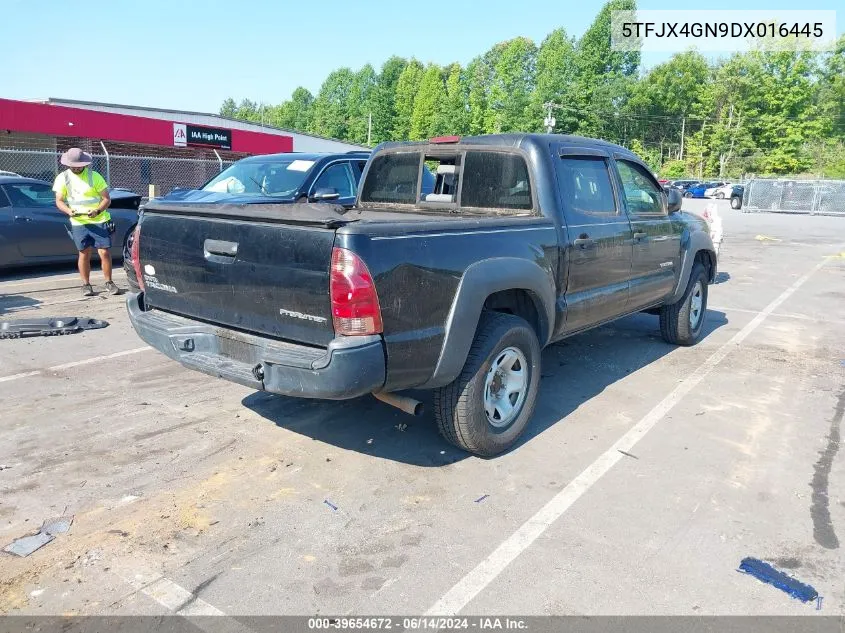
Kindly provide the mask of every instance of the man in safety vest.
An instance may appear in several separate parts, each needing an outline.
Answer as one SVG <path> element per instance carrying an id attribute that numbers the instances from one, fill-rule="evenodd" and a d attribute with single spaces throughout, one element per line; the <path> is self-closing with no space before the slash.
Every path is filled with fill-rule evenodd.
<path id="1" fill-rule="evenodd" d="M 78 148 L 71 148 L 61 156 L 61 164 L 69 168 L 57 175 L 53 185 L 57 207 L 70 217 L 71 228 L 69 232 L 79 252 L 78 259 L 78 269 L 83 282 L 82 291 L 83 296 L 93 296 L 94 292 L 90 282 L 91 256 L 95 247 L 98 252 L 102 266 L 106 290 L 113 295 L 119 294 L 120 290 L 112 280 L 112 264 L 109 250 L 112 245 L 111 234 L 112 224 L 108 208 L 111 202 L 107 184 L 102 176 L 91 168 L 92 156 Z"/>

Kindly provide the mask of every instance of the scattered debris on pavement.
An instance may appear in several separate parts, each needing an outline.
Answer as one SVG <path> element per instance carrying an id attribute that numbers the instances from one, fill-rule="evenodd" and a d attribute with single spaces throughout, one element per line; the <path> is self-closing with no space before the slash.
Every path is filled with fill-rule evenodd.
<path id="1" fill-rule="evenodd" d="M 812 586 L 805 584 L 778 570 L 768 563 L 751 557 L 746 557 L 741 562 L 738 571 L 749 574 L 764 582 L 773 586 L 804 602 L 815 600 L 819 597 L 817 592 Z"/>
<path id="2" fill-rule="evenodd" d="M 337 511 L 338 509 L 338 507 L 334 504 L 328 500 L 324 500 L 324 504 L 325 504 L 330 507 L 333 511 Z"/>
<path id="3" fill-rule="evenodd" d="M 620 453 L 625 456 L 630 457 L 634 459 L 639 459 L 637 456 L 631 453 L 624 451 L 620 449 L 617 449 L 619 453 Z"/>
<path id="4" fill-rule="evenodd" d="M 479 503 L 481 502 L 490 496 L 489 494 L 485 494 L 479 498 L 475 500 L 475 503 Z"/>
<path id="5" fill-rule="evenodd" d="M 4 548 L 3 551 L 21 557 L 26 557 L 52 541 L 56 535 L 67 533 L 71 526 L 74 518 L 72 515 L 45 520 L 38 533 L 18 538 Z"/>
<path id="6" fill-rule="evenodd" d="M 46 520 L 45 520 L 41 528 L 41 532 L 49 534 L 53 536 L 66 533 L 68 532 L 73 522 L 74 516 L 64 516 Z"/>
<path id="7" fill-rule="evenodd" d="M 39 533 L 19 538 L 15 540 L 4 548 L 3 551 L 21 557 L 26 557 L 53 540 L 55 537 L 47 533 L 39 532 Z"/>
<path id="8" fill-rule="evenodd" d="M 13 467 L 10 465 L 6 465 L 0 464 L 0 471 L 4 471 L 5 470 L 10 469 Z M 845 362 L 843 362 L 844 363 L 845 365 Z"/>

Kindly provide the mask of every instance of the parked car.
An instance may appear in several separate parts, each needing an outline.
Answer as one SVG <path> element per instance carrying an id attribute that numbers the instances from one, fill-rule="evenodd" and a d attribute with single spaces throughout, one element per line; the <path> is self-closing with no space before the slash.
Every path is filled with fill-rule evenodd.
<path id="1" fill-rule="evenodd" d="M 6 176 L 13 177 L 20 177 L 20 174 L 15 173 L 10 171 L 0 170 L 0 177 Z"/>
<path id="2" fill-rule="evenodd" d="M 722 199 L 729 198 L 734 185 L 731 183 L 722 183 L 722 184 L 709 188 L 704 192 L 704 196 L 708 198 Z"/>
<path id="3" fill-rule="evenodd" d="M 50 182 L 20 177 L 0 176 L 0 268 L 77 261 L 77 251 L 68 233 L 69 218 L 55 207 L 55 196 Z M 111 250 L 112 258 L 122 257 L 122 247 L 135 228 L 141 197 L 125 190 L 115 189 L 110 191 L 112 203 L 109 209 L 117 228 Z"/>
<path id="4" fill-rule="evenodd" d="M 395 392 L 411 388 L 434 389 L 434 416 L 445 439 L 472 453 L 492 457 L 516 443 L 532 415 L 539 388 L 542 346 L 629 314 L 648 310 L 659 313 L 662 337 L 673 344 L 692 345 L 703 336 L 708 287 L 716 276 L 717 258 L 704 220 L 680 211 L 682 197 L 676 192 L 665 193 L 643 161 L 625 148 L 598 140 L 559 135 L 509 134 L 379 145 L 367 165 L 353 210 L 323 205 L 185 205 L 164 198 L 147 203 L 134 239 L 135 265 L 143 291 L 127 298 L 130 319 L 140 338 L 185 366 L 257 389 L 296 397 L 347 399 L 369 394 L 409 412 L 419 413 L 422 404 Z M 421 191 L 425 164 L 438 176 L 433 193 Z"/>
<path id="5" fill-rule="evenodd" d="M 213 178 L 198 190 L 178 189 L 159 199 L 188 208 L 195 205 L 222 204 L 290 204 L 300 201 L 329 202 L 349 208 L 354 204 L 359 180 L 370 154 L 369 150 L 344 153 L 326 153 L 318 154 L 288 153 L 248 157 L 235 163 Z M 137 291 L 139 287 L 132 261 L 132 237 L 124 250 L 124 266 L 130 288 Z"/>
<path id="6" fill-rule="evenodd" d="M 672 181 L 671 185 L 680 189 L 685 190 L 700 183 L 700 180 L 690 179 L 684 179 L 680 180 Z"/>
<path id="7" fill-rule="evenodd" d="M 716 182 L 705 182 L 696 184 L 688 188 L 684 193 L 684 197 L 689 198 L 705 198 L 707 191 L 716 187 L 721 186 L 722 183 Z"/>
<path id="8" fill-rule="evenodd" d="M 745 188 L 741 185 L 733 185 L 731 189 L 730 198 L 730 205 L 732 209 L 741 209 L 743 203 L 743 199 Z"/>

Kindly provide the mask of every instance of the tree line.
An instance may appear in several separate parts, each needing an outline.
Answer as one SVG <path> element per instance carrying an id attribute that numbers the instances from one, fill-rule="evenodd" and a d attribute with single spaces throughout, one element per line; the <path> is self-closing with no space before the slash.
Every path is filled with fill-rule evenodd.
<path id="1" fill-rule="evenodd" d="M 824 53 L 769 48 L 763 41 L 752 50 L 711 62 L 695 51 L 682 52 L 645 72 L 641 69 L 639 52 L 611 51 L 610 32 L 612 10 L 635 10 L 635 0 L 609 0 L 580 39 L 569 36 L 563 27 L 552 31 L 539 46 L 524 36 L 500 43 L 462 67 L 458 62 L 443 66 L 393 56 L 377 72 L 369 63 L 357 71 L 343 67 L 330 73 L 315 96 L 302 86 L 278 106 L 225 99 L 220 115 L 367 145 L 389 140 L 420 140 L 436 136 L 545 131 L 549 103 L 555 120 L 554 132 L 602 138 L 629 147 L 665 177 L 762 175 L 810 173 L 845 178 L 845 35 L 839 39 L 835 51 Z"/>

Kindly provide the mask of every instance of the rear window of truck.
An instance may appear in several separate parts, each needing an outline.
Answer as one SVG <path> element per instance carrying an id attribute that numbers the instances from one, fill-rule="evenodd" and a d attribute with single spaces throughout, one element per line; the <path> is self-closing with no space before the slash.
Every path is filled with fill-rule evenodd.
<path id="1" fill-rule="evenodd" d="M 449 151 L 387 153 L 374 157 L 361 192 L 360 203 L 408 205 L 418 209 L 442 210 L 454 212 L 464 208 L 469 212 L 482 212 L 486 210 L 520 214 L 533 210 L 533 201 L 527 164 L 521 154 L 495 151 L 473 150 L 450 152 Z M 420 174 L 424 176 L 422 186 L 419 185 Z M 433 187 L 427 181 L 434 175 Z"/>

